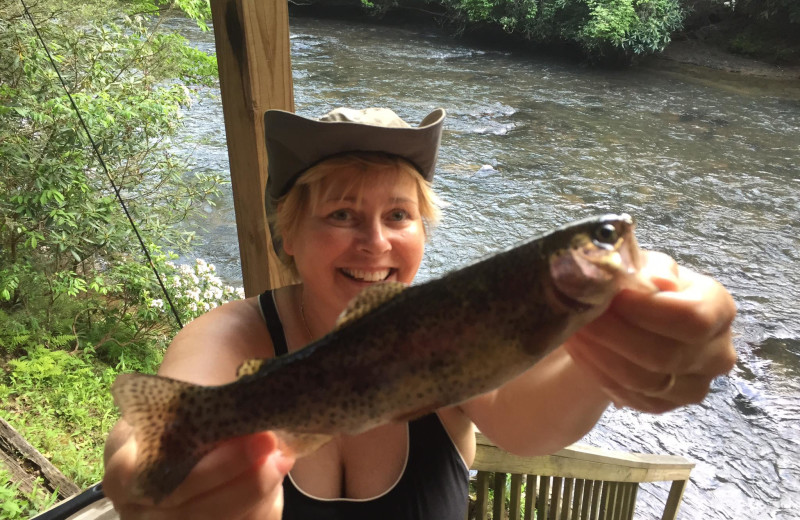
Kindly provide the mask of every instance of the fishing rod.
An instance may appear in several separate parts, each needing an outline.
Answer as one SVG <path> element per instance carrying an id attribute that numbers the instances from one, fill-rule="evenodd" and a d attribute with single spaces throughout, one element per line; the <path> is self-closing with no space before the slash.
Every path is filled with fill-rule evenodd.
<path id="1" fill-rule="evenodd" d="M 183 328 L 183 324 L 168 291 L 163 282 L 159 272 L 152 259 L 150 252 L 141 235 L 128 209 L 127 205 L 121 195 L 121 191 L 112 178 L 95 141 L 56 64 L 45 41 L 40 32 L 29 10 L 25 0 L 20 0 L 27 17 L 30 21 L 34 30 L 48 57 L 72 106 L 101 166 L 113 189 L 117 199 L 121 206 L 136 236 L 149 265 L 153 272 L 175 319 L 179 328 Z"/>

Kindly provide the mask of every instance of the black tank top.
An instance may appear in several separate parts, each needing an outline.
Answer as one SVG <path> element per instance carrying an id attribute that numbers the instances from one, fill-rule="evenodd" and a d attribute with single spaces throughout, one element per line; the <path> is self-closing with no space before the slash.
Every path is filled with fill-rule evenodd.
<path id="1" fill-rule="evenodd" d="M 453 520 L 464 520 L 467 511 L 469 470 L 435 412 L 408 423 L 408 451 L 406 465 L 400 478 L 391 489 L 376 498 L 364 500 L 344 499 L 318 499 L 304 493 L 297 488 L 289 475 L 284 478 L 284 520 Z M 282 325 L 280 321 L 271 290 L 259 295 L 260 307 L 273 342 L 276 356 L 286 354 L 288 350 Z"/>

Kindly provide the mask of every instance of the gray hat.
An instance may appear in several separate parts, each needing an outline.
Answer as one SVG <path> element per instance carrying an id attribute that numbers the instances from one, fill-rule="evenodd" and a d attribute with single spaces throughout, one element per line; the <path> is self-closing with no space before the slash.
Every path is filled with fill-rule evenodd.
<path id="1" fill-rule="evenodd" d="M 265 196 L 266 211 L 274 237 L 273 219 L 278 199 L 289 191 L 300 174 L 325 159 L 349 152 L 380 152 L 401 157 L 409 161 L 425 179 L 430 181 L 433 177 L 445 113 L 440 107 L 426 116 L 417 127 L 412 127 L 391 110 L 386 108 L 369 108 L 361 110 L 338 108 L 317 119 L 310 119 L 283 110 L 267 110 L 264 117 L 266 146 L 268 157 L 268 178 Z M 280 244 L 272 240 L 276 251 L 280 251 Z"/>

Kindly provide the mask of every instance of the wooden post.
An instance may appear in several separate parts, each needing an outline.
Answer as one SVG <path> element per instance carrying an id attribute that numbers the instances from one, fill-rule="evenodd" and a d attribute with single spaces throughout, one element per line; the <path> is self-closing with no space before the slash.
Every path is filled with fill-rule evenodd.
<path id="1" fill-rule="evenodd" d="M 220 79 L 220 86 L 226 132 L 244 287 L 246 296 L 255 295 L 268 288 L 274 288 L 291 283 L 292 278 L 273 251 L 264 209 L 264 192 L 267 174 L 267 162 L 263 123 L 263 111 L 273 108 L 294 111 L 293 88 L 291 70 L 288 17 L 288 3 L 284 0 L 212 0 L 211 4 Z"/>

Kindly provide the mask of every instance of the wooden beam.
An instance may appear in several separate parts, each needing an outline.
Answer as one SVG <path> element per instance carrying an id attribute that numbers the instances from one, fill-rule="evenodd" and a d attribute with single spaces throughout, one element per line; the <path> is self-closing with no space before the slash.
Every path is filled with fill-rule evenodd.
<path id="1" fill-rule="evenodd" d="M 479 433 L 476 435 L 477 449 L 472 469 L 486 471 L 499 471 L 503 472 L 623 482 L 648 482 L 682 480 L 687 480 L 695 464 L 681 456 L 641 454 L 615 451 L 585 446 L 573 445 L 548 456 L 530 457 L 520 457 L 495 447 L 486 437 Z"/>
<path id="2" fill-rule="evenodd" d="M 35 488 L 34 483 L 38 477 L 43 479 L 42 485 L 48 494 L 57 491 L 59 498 L 67 498 L 80 492 L 80 488 L 64 475 L 18 433 L 8 422 L 0 417 L 0 467 L 4 466 L 11 474 L 11 479 L 20 485 L 20 490 L 26 493 L 31 493 Z"/>
<path id="3" fill-rule="evenodd" d="M 244 288 L 246 296 L 253 296 L 269 288 L 275 288 L 292 282 L 292 276 L 283 266 L 274 253 L 264 210 L 264 191 L 267 175 L 267 159 L 264 139 L 263 114 L 266 109 L 281 109 L 294 112 L 293 86 L 291 72 L 288 14 L 288 3 L 284 0 L 212 0 L 211 4 L 232 186 L 238 234 Z"/>

